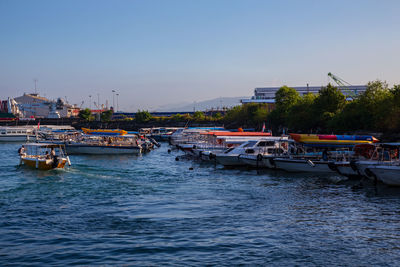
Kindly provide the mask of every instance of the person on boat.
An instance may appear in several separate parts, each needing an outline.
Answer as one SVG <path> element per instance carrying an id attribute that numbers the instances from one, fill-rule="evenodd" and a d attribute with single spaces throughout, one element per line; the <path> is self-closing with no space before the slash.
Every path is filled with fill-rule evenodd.
<path id="1" fill-rule="evenodd" d="M 324 161 L 328 161 L 328 153 L 327 149 L 324 149 L 322 153 L 322 158 Z"/>
<path id="2" fill-rule="evenodd" d="M 50 156 L 53 160 L 55 158 L 56 154 L 54 148 L 51 148 Z"/>
<path id="3" fill-rule="evenodd" d="M 46 159 L 50 159 L 50 155 L 48 151 L 46 151 L 45 156 Z"/>
<path id="4" fill-rule="evenodd" d="M 20 156 L 26 155 L 25 150 L 25 148 L 23 144 L 21 148 L 19 148 L 18 152 Z"/>
<path id="5" fill-rule="evenodd" d="M 384 158 L 384 161 L 390 161 L 391 159 L 389 151 L 385 150 L 384 150 L 383 154 Z"/>

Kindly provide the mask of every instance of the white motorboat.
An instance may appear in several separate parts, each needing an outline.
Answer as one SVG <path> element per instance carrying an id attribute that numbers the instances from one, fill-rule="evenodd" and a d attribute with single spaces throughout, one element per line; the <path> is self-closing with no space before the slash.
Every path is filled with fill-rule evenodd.
<path id="1" fill-rule="evenodd" d="M 145 150 L 145 148 L 148 144 L 144 141 L 137 139 L 136 136 L 93 136 L 83 135 L 73 140 L 69 140 L 64 143 L 66 150 L 68 154 L 96 154 L 100 155 L 109 154 L 139 154 Z"/>
<path id="2" fill-rule="evenodd" d="M 352 167 L 357 169 L 358 173 L 363 176 L 372 180 L 376 178 L 373 172 L 370 171 L 377 166 L 384 165 L 392 165 L 400 162 L 399 157 L 400 143 L 384 143 L 376 146 L 374 150 L 370 155 L 369 159 L 359 160 L 354 163 Z"/>
<path id="3" fill-rule="evenodd" d="M 263 150 L 262 153 L 257 154 L 251 153 L 239 154 L 239 160 L 248 166 L 260 168 L 275 168 L 275 163 L 274 165 L 273 159 L 287 153 L 288 143 L 288 137 L 283 137 L 278 140 L 272 141 L 267 141 Z"/>
<path id="4" fill-rule="evenodd" d="M 257 155 L 266 153 L 271 147 L 275 147 L 277 141 L 281 140 L 282 137 L 263 137 L 256 140 L 250 140 L 234 148 L 230 148 L 221 153 L 218 153 L 215 155 L 217 162 L 225 166 L 243 166 L 247 165 L 239 158 L 243 157 L 240 155 L 253 155 L 257 156 Z"/>

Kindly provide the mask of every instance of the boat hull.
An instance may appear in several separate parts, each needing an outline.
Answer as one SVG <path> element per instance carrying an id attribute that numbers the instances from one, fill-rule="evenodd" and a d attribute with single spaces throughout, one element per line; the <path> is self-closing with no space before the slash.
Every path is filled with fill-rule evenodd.
<path id="1" fill-rule="evenodd" d="M 341 175 L 348 177 L 358 177 L 360 176 L 357 170 L 358 169 L 353 169 L 350 162 L 346 161 L 340 161 L 336 162 L 331 162 L 329 166 L 333 171 L 335 171 Z"/>
<path id="2" fill-rule="evenodd" d="M 400 166 L 375 166 L 369 169 L 369 170 L 376 175 L 377 179 L 385 184 L 392 186 L 400 186 Z"/>
<path id="3" fill-rule="evenodd" d="M 68 144 L 70 145 L 66 145 L 66 150 L 68 154 L 94 154 L 98 155 L 111 154 L 140 154 L 141 152 L 141 148 L 137 147 L 125 146 L 106 146 L 84 145 L 80 145 Z"/>
<path id="4" fill-rule="evenodd" d="M 272 169 L 276 168 L 274 161 L 273 161 L 276 156 L 270 155 L 262 155 L 262 156 L 261 160 L 259 155 L 255 155 L 253 154 L 249 155 L 243 154 L 245 155 L 240 155 L 240 161 L 242 161 L 245 165 L 258 168 L 268 168 Z"/>
<path id="5" fill-rule="evenodd" d="M 21 162 L 22 164 L 36 169 L 43 170 L 48 170 L 58 168 L 64 168 L 67 161 L 67 159 L 65 158 L 60 158 L 58 159 L 58 163 L 57 165 L 53 165 L 53 160 L 49 159 L 38 159 L 38 160 L 34 158 L 21 158 Z"/>
<path id="6" fill-rule="evenodd" d="M 293 159 L 279 158 L 275 158 L 274 161 L 276 168 L 286 170 L 284 171 L 293 172 L 302 172 L 323 173 L 335 173 L 335 171 L 331 170 L 328 165 L 329 161 L 311 161 L 304 159 Z"/>
<path id="7" fill-rule="evenodd" d="M 381 163 L 377 161 L 368 160 L 370 161 L 359 161 L 355 162 L 355 167 L 356 165 L 359 174 L 371 180 L 375 180 L 375 176 L 374 173 L 371 172 L 370 169 L 373 168 Z"/>
<path id="8" fill-rule="evenodd" d="M 245 164 L 239 159 L 239 155 L 218 155 L 217 153 L 216 158 L 217 162 L 225 166 L 245 166 Z"/>
<path id="9" fill-rule="evenodd" d="M 35 136 L 23 135 L 0 135 L 0 142 L 22 142 L 35 141 L 36 139 L 36 137 Z"/>

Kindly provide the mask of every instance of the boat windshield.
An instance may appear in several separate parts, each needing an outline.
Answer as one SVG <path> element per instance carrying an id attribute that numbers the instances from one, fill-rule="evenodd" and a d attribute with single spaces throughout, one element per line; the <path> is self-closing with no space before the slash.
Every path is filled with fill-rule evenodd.
<path id="1" fill-rule="evenodd" d="M 245 145 L 243 146 L 246 147 L 252 147 L 259 141 L 247 141 L 249 142 Z"/>
<path id="2" fill-rule="evenodd" d="M 230 152 L 235 148 L 230 148 L 224 151 L 225 154 Z"/>

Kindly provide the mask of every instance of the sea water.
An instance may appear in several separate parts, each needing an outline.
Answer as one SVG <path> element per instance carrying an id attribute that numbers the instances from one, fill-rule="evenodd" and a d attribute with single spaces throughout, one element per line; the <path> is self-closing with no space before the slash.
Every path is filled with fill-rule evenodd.
<path id="1" fill-rule="evenodd" d="M 400 189 L 366 183 L 359 187 L 359 181 L 342 181 L 337 177 L 326 177 L 319 175 L 291 174 L 280 171 L 262 171 L 242 169 L 226 169 L 218 165 L 200 163 L 188 160 L 174 160 L 181 153 L 174 151 L 168 154 L 168 144 L 143 156 L 71 156 L 72 166 L 62 170 L 40 171 L 20 166 L 17 151 L 21 144 L 0 143 L 0 265 L 39 265 L 141 265 L 175 265 L 252 265 L 359 266 L 382 265 L 395 266 L 400 264 Z"/>

